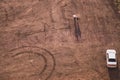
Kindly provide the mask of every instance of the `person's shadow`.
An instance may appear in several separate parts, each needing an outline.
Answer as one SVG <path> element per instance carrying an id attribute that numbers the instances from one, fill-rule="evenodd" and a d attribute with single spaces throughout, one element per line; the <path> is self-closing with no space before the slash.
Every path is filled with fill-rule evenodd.
<path id="1" fill-rule="evenodd" d="M 110 80 L 120 80 L 120 76 L 119 71 L 120 71 L 118 67 L 116 68 L 108 68 L 108 72 L 109 74 Z"/>

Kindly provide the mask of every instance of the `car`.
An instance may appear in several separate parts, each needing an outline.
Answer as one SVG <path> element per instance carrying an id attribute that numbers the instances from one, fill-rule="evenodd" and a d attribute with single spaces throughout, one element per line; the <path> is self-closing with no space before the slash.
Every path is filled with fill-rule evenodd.
<path id="1" fill-rule="evenodd" d="M 106 51 L 106 55 L 107 67 L 110 68 L 116 68 L 117 67 L 117 63 L 116 50 L 112 49 L 107 49 Z"/>

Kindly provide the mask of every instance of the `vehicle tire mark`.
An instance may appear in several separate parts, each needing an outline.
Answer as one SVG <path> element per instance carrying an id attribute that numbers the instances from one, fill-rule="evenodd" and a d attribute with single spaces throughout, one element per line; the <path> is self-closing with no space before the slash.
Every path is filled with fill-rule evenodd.
<path id="1" fill-rule="evenodd" d="M 29 53 L 33 53 L 39 55 L 37 56 L 41 56 L 44 60 L 45 64 L 42 70 L 40 71 L 42 72 L 39 72 L 40 75 L 44 72 L 47 67 L 47 61 L 46 57 L 39 53 L 38 53 L 31 51 L 22 51 L 24 52 L 20 52 L 16 54 L 11 56 L 12 57 L 14 58 L 15 57 L 21 54 Z"/>
<path id="2" fill-rule="evenodd" d="M 12 55 L 11 57 L 13 58 L 21 54 L 25 54 L 25 53 L 33 53 L 33 54 L 37 54 L 38 56 L 41 56 L 44 59 L 44 63 L 45 63 L 44 68 L 39 73 L 40 76 L 43 78 L 43 80 L 48 80 L 52 75 L 55 69 L 56 63 L 55 63 L 55 58 L 51 52 L 46 49 L 43 48 L 37 47 L 36 46 L 22 46 L 22 47 L 16 48 L 9 51 L 11 54 L 8 55 Z M 51 70 L 49 73 L 44 79 L 42 75 L 45 75 L 48 68 L 50 68 L 50 66 L 47 66 L 51 64 L 52 65 L 51 67 L 52 67 Z M 50 58 L 50 59 L 53 59 L 51 60 L 52 63 L 47 63 L 50 62 L 50 60 L 48 60 Z M 32 49 L 37 49 L 37 50 L 41 50 L 41 52 L 40 51 L 37 51 Z M 23 50 L 23 51 L 20 51 L 20 50 Z M 14 52 L 17 51 L 17 52 Z M 41 52 L 43 52 L 41 53 Z M 27 49 L 27 50 L 26 50 Z M 46 54 L 46 55 L 45 55 Z"/>

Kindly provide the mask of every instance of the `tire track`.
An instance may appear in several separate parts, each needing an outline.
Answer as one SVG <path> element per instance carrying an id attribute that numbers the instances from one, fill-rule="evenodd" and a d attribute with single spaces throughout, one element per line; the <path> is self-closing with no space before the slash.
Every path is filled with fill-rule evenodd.
<path id="1" fill-rule="evenodd" d="M 14 58 L 20 55 L 29 54 L 37 54 L 38 58 L 40 55 L 43 59 L 45 64 L 44 65 L 42 69 L 39 73 L 38 75 L 38 73 L 33 76 L 39 75 L 38 76 L 43 80 L 48 80 L 52 75 L 55 69 L 56 63 L 55 64 L 55 59 L 51 52 L 43 48 L 38 47 L 34 46 L 21 46 L 23 47 L 16 48 L 9 51 L 10 54 L 8 55 L 12 57 L 10 58 Z"/>
<path id="2" fill-rule="evenodd" d="M 14 55 L 12 55 L 13 58 L 17 56 L 22 54 L 29 53 L 37 54 L 37 55 L 42 57 L 44 60 L 45 64 L 43 68 L 40 72 L 39 74 L 41 75 L 45 70 L 47 67 L 47 61 L 46 57 L 42 55 L 39 53 L 38 53 L 31 51 L 22 51 L 24 52 L 20 52 Z"/>

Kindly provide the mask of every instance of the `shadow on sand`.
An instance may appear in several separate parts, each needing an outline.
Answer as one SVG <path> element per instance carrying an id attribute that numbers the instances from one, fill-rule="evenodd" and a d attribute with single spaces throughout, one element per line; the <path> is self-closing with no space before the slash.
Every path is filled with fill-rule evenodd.
<path id="1" fill-rule="evenodd" d="M 119 68 L 114 68 L 116 69 L 112 68 L 114 69 L 111 68 L 108 68 L 108 72 L 109 74 L 110 80 L 120 80 Z"/>

